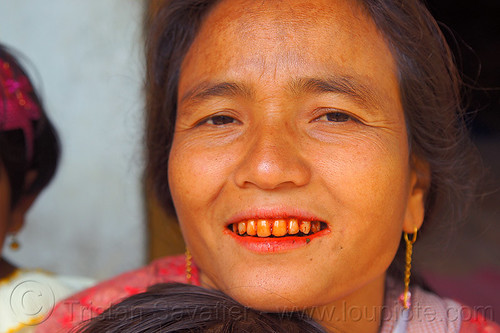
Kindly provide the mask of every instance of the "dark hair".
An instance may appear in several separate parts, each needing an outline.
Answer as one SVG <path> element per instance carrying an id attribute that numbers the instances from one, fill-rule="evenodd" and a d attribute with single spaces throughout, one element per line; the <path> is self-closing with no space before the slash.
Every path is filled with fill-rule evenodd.
<path id="1" fill-rule="evenodd" d="M 409 144 L 411 153 L 429 164 L 431 175 L 430 188 L 426 198 L 425 216 L 421 231 L 441 226 L 446 227 L 464 219 L 474 198 L 480 169 L 477 152 L 471 141 L 467 127 L 467 122 L 472 117 L 467 113 L 462 96 L 462 81 L 454 60 L 453 55 L 439 26 L 422 2 L 417 0 L 408 1 L 362 0 L 361 3 L 375 22 L 378 28 L 383 34 L 391 50 L 397 64 L 400 93 L 407 126 Z M 404 243 L 402 240 L 397 255 L 391 269 L 393 273 L 399 274 L 404 266 Z"/>
<path id="2" fill-rule="evenodd" d="M 29 97 L 38 107 L 41 114 L 40 119 L 33 121 L 34 136 L 33 151 L 33 157 L 28 161 L 26 150 L 27 150 L 24 133 L 21 129 L 3 130 L 2 125 L 2 119 L 0 119 L 0 162 L 5 168 L 10 183 L 11 197 L 11 207 L 13 207 L 22 196 L 26 194 L 35 194 L 41 191 L 50 181 L 55 173 L 60 153 L 59 141 L 55 130 L 46 115 L 43 106 L 39 97 L 34 90 L 29 93 Z M 30 80 L 25 71 L 11 51 L 4 46 L 0 44 L 0 59 L 8 64 L 16 77 L 24 77 Z M 25 181 L 26 173 L 31 170 L 35 170 L 37 173 L 35 179 L 29 188 L 26 188 Z M 0 108 L 7 108 L 6 93 L 0 89 L 0 95 L 1 99 Z M 5 112 L 1 112 L 0 114 L 6 114 Z"/>
<path id="3" fill-rule="evenodd" d="M 145 292 L 130 297 L 112 306 L 97 317 L 83 323 L 76 331 L 82 333 L 99 333 L 103 332 L 112 333 L 135 333 L 158 332 L 166 333 L 173 332 L 207 332 L 216 333 L 243 332 L 280 333 L 325 332 L 321 327 L 306 315 L 298 312 L 288 313 L 266 313 L 245 307 L 220 291 L 210 290 L 197 286 L 178 283 L 156 284 Z"/>
<path id="4" fill-rule="evenodd" d="M 474 194 L 477 179 L 473 174 L 476 154 L 469 138 L 466 126 L 466 114 L 461 97 L 461 79 L 446 41 L 438 25 L 426 8 L 419 0 L 356 0 L 373 20 L 384 36 L 397 63 L 400 93 L 408 130 L 408 141 L 412 155 L 428 163 L 431 171 L 430 188 L 426 198 L 426 215 L 423 229 L 434 228 L 441 221 L 456 222 L 463 218 Z M 155 3 L 159 8 L 146 24 L 146 48 L 147 70 L 146 84 L 147 102 L 147 123 L 148 175 L 163 206 L 168 209 L 173 207 L 169 191 L 167 173 L 169 151 L 172 141 L 176 115 L 177 87 L 181 64 L 197 32 L 204 17 L 219 0 L 174 0 Z M 400 274 L 404 257 L 401 251 L 404 246 L 403 240 L 392 268 Z"/>
<path id="5" fill-rule="evenodd" d="M 146 121 L 147 163 L 146 178 L 155 191 L 160 203 L 169 213 L 175 213 L 169 190 L 167 170 L 169 153 L 173 138 L 176 115 L 178 86 L 181 64 L 198 31 L 203 19 L 209 11 L 219 0 L 150 0 L 146 15 L 145 27 L 146 49 L 146 79 L 145 83 L 146 99 Z"/>

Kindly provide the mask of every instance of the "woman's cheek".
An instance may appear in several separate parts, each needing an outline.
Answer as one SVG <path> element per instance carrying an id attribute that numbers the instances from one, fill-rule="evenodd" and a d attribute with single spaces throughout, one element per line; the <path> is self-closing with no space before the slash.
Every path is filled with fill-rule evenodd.
<path id="1" fill-rule="evenodd" d="M 228 158 L 229 149 L 211 148 L 194 146 L 192 142 L 183 145 L 174 143 L 171 152 L 169 162 L 169 178 L 172 195 L 175 205 L 179 204 L 183 206 L 188 204 L 192 208 L 200 208 L 207 202 L 213 200 L 227 181 L 232 158 Z"/>

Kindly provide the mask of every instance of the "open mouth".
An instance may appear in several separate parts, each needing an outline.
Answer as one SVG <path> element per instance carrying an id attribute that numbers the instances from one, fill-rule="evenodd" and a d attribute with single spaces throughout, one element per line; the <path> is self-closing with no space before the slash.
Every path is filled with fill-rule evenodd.
<path id="1" fill-rule="evenodd" d="M 244 237 L 262 237 L 260 238 L 268 237 L 272 238 L 277 237 L 284 237 L 288 236 L 303 237 L 308 236 L 328 228 L 327 227 L 326 223 L 319 221 L 307 221 L 294 218 L 287 218 L 285 219 L 251 219 L 234 223 L 228 225 L 228 229 L 235 233 L 236 235 Z"/>

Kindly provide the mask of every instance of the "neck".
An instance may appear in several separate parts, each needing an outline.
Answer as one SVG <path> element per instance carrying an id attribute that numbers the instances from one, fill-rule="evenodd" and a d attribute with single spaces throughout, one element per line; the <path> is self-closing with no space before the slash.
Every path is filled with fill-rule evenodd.
<path id="1" fill-rule="evenodd" d="M 2 258 L 0 258 L 0 279 L 3 279 L 7 277 L 16 271 L 17 267 L 13 265 L 4 259 Z"/>
<path id="2" fill-rule="evenodd" d="M 323 326 L 329 332 L 360 332 L 375 333 L 379 331 L 381 320 L 384 300 L 385 278 L 385 273 L 360 289 L 340 300 L 324 306 L 312 308 L 308 310 L 308 314 L 317 322 Z"/>

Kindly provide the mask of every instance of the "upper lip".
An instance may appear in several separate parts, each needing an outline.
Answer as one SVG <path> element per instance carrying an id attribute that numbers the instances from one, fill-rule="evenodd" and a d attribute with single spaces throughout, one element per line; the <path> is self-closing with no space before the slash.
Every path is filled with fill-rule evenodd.
<path id="1" fill-rule="evenodd" d="M 262 207 L 248 208 L 235 214 L 227 221 L 227 225 L 247 220 L 254 219 L 279 219 L 296 218 L 300 220 L 307 221 L 319 221 L 327 223 L 325 219 L 317 216 L 317 215 L 306 210 L 293 207 L 278 206 L 264 207 L 260 206 Z"/>

